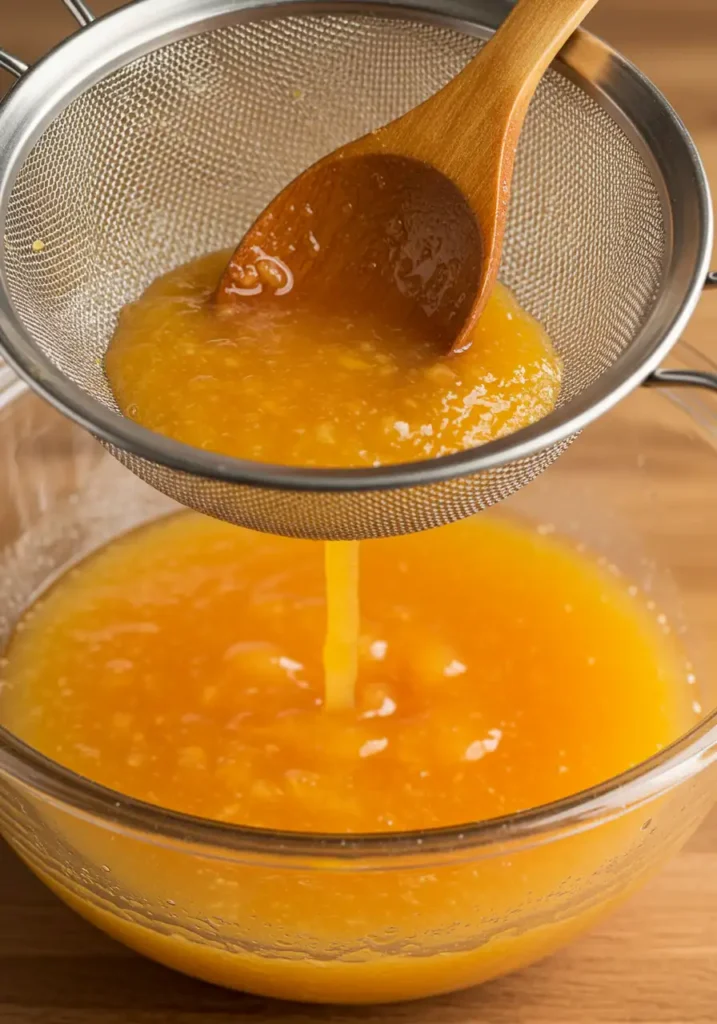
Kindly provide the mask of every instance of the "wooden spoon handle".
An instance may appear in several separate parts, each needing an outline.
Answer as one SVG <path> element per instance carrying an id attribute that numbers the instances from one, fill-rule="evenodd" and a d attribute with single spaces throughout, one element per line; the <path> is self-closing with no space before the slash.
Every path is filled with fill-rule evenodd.
<path id="1" fill-rule="evenodd" d="M 471 168 L 475 161 L 470 159 L 470 153 L 477 154 L 481 167 L 487 163 L 485 149 L 486 145 L 501 148 L 507 139 L 516 143 L 529 103 L 541 77 L 561 47 L 598 0 L 520 0 L 484 48 L 457 76 L 435 95 L 390 126 L 391 130 L 404 126 L 421 148 L 429 147 L 424 156 L 457 181 L 463 165 L 468 179 L 461 185 L 470 193 Z M 487 191 L 478 178 L 473 177 L 473 187 Z"/>
<path id="2" fill-rule="evenodd" d="M 432 165 L 457 184 L 475 214 L 483 244 L 483 272 L 474 310 L 482 305 L 480 298 L 488 295 L 497 276 L 510 192 L 515 151 L 527 108 L 541 77 L 555 55 L 598 0 L 520 0 L 485 47 L 450 83 L 428 100 L 387 127 L 392 149 Z M 381 145 L 381 131 L 376 138 Z"/>
<path id="3" fill-rule="evenodd" d="M 500 77 L 494 81 L 498 88 L 492 93 L 496 102 L 524 102 L 526 108 L 543 74 L 562 46 L 596 4 L 598 0 L 520 0 L 481 53 L 478 61 L 467 66 L 456 81 L 465 75 L 467 85 L 476 74 L 482 84 L 493 66 L 500 66 Z"/>

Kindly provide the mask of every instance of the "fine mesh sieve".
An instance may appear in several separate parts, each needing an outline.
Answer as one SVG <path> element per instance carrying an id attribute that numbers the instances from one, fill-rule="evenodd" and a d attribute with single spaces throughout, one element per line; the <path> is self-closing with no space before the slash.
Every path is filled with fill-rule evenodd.
<path id="1" fill-rule="evenodd" d="M 709 199 L 701 165 L 687 134 L 660 94 L 629 64 L 586 33 L 577 33 L 541 82 L 521 136 L 500 278 L 545 326 L 565 363 L 559 407 L 539 424 L 465 453 L 407 465 L 365 470 L 309 470 L 252 463 L 201 451 L 150 432 L 118 414 L 101 363 L 120 307 L 164 271 L 207 250 L 233 245 L 279 188 L 319 156 L 403 113 L 446 83 L 469 60 L 508 10 L 502 0 L 415 0 L 410 5 L 337 2 L 252 3 L 248 0 L 141 0 L 95 23 L 79 0 L 64 0 L 86 26 L 29 72 L 7 54 L 0 61 L 21 78 L 0 110 L 0 210 L 4 239 L 0 296 L 0 328 L 7 360 L 40 392 L 99 437 L 119 460 L 162 492 L 201 512 L 263 531 L 326 539 L 382 536 L 438 526 L 490 506 L 531 480 L 557 457 L 579 430 L 653 372 L 689 317 L 703 283 L 711 239 Z"/>

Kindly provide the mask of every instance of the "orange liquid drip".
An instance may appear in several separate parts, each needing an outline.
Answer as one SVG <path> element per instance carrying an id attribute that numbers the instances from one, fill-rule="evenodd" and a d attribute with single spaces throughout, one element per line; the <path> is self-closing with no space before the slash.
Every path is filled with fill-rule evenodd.
<path id="1" fill-rule="evenodd" d="M 347 710 L 353 707 L 358 670 L 359 616 L 359 544 L 355 541 L 325 543 L 325 556 L 327 619 L 326 635 L 324 646 L 325 703 L 327 710 Z"/>

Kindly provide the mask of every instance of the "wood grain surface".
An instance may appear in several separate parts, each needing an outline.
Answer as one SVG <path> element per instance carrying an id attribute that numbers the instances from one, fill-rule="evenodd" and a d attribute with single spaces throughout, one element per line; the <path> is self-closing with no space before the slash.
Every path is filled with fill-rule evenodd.
<path id="1" fill-rule="evenodd" d="M 228 1024 L 244 1017 L 268 1024 L 281 1021 L 374 1024 L 613 1024 L 715 1024 L 717 1020 L 717 812 L 652 883 L 598 929 L 543 964 L 463 994 L 395 1008 L 343 1010 L 303 1007 L 244 997 L 188 980 L 134 956 L 78 919 L 43 888 L 6 849 L 0 846 L 0 1024 Z M 717 181 L 717 0 L 603 0 L 590 19 L 590 26 L 629 56 L 662 88 L 693 134 L 713 180 Z M 70 30 L 73 22 L 58 0 L 0 0 L 0 44 L 30 62 Z M 686 332 L 695 347 L 717 356 L 717 292 L 705 297 Z M 715 583 L 701 586 L 702 616 L 713 616 Z M 98 13 L 117 5 L 105 0 L 93 0 Z"/>

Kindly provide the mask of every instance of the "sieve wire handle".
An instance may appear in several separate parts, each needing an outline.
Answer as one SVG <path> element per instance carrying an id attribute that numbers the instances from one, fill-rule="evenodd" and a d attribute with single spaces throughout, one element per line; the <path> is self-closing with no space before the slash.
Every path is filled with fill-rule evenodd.
<path id="1" fill-rule="evenodd" d="M 29 69 L 29 65 L 0 47 L 0 68 L 10 73 L 17 79 L 21 78 Z M 83 0 L 63 0 L 66 7 L 75 18 L 82 28 L 94 22 L 95 18 L 90 9 Z"/>
<path id="2" fill-rule="evenodd" d="M 89 8 L 83 0 L 63 0 L 66 7 L 82 27 L 88 25 L 94 21 L 95 17 Z"/>
<path id="3" fill-rule="evenodd" d="M 0 67 L 8 72 L 18 79 L 29 69 L 27 64 L 18 58 L 15 57 L 6 51 L 0 48 Z"/>
<path id="4" fill-rule="evenodd" d="M 644 382 L 644 386 L 651 387 L 702 387 L 717 392 L 717 374 L 705 371 L 668 369 L 661 369 L 653 372 Z M 704 285 L 705 289 L 717 288 L 717 270 L 708 273 Z"/>
<path id="5" fill-rule="evenodd" d="M 651 374 L 644 382 L 644 386 L 651 387 L 702 387 L 717 392 L 717 374 L 705 371 L 658 369 Z"/>

